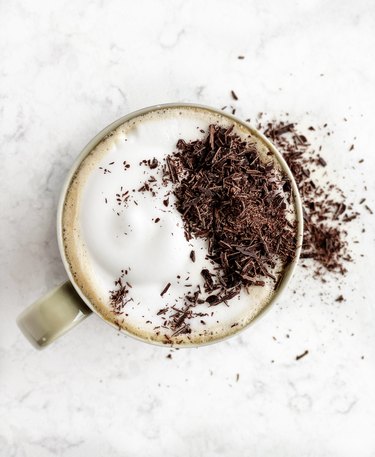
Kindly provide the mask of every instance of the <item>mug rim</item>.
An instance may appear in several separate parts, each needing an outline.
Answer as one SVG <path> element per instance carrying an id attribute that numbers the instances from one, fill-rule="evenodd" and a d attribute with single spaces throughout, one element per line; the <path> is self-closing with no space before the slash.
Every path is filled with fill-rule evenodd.
<path id="1" fill-rule="evenodd" d="M 89 308 L 105 322 L 122 333 L 137 340 L 157 346 L 182 348 L 206 346 L 226 340 L 237 335 L 247 329 L 270 310 L 272 306 L 285 290 L 292 277 L 299 260 L 303 241 L 303 213 L 301 197 L 294 177 L 283 156 L 271 141 L 257 129 L 250 124 L 237 118 L 233 115 L 209 106 L 193 103 L 182 103 L 176 102 L 150 106 L 134 111 L 123 116 L 106 126 L 87 143 L 74 161 L 64 181 L 60 194 L 57 210 L 57 238 L 60 255 L 69 280 L 80 297 Z M 66 197 L 71 181 L 80 165 L 89 153 L 111 132 L 127 121 L 154 111 L 165 109 L 177 109 L 180 108 L 196 108 L 218 114 L 227 118 L 247 129 L 252 135 L 256 137 L 268 147 L 290 180 L 293 193 L 293 197 L 297 220 L 297 244 L 293 260 L 286 268 L 279 284 L 271 299 L 248 323 L 234 332 L 206 342 L 198 343 L 187 343 L 181 344 L 165 343 L 144 338 L 119 327 L 102 316 L 83 293 L 74 278 L 67 259 L 63 241 L 63 213 Z"/>

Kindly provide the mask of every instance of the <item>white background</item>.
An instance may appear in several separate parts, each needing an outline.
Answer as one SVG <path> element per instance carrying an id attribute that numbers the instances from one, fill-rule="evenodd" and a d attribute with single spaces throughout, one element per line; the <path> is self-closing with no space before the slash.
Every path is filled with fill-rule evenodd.
<path id="1" fill-rule="evenodd" d="M 0 457 L 159 456 L 238 456 L 265 457 L 375 456 L 375 409 L 374 216 L 357 204 L 363 196 L 374 209 L 375 5 L 371 0 L 248 1 L 244 0 L 166 1 L 0 1 L 0 6 L 0 238 Z M 82 147 L 103 127 L 124 114 L 149 105 L 174 101 L 198 102 L 218 107 L 235 104 L 239 118 L 253 118 L 260 110 L 279 118 L 284 111 L 303 126 L 328 124 L 331 136 L 318 129 L 313 145 L 322 145 L 331 180 L 341 185 L 360 213 L 360 218 L 348 226 L 350 247 L 355 261 L 348 265 L 348 276 L 338 281 L 328 275 L 325 285 L 311 277 L 312 270 L 300 267 L 286 295 L 265 317 L 246 332 L 226 342 L 198 349 L 174 351 L 172 360 L 165 358 L 170 350 L 146 345 L 121 335 L 94 316 L 43 352 L 34 351 L 15 326 L 15 317 L 33 300 L 66 278 L 55 238 L 55 215 L 58 196 L 65 175 Z M 298 362 L 294 358 L 307 348 L 310 353 Z M 240 98 L 236 104 L 229 96 L 233 88 Z M 334 302 L 342 292 L 345 302 Z"/>

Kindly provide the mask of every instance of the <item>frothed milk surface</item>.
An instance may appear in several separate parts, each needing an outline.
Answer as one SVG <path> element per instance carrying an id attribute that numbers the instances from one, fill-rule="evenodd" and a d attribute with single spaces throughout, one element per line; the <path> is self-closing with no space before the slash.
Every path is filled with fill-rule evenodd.
<path id="1" fill-rule="evenodd" d="M 185 296 L 192 288 L 203 287 L 202 269 L 213 271 L 213 265 L 207 258 L 207 241 L 195 238 L 187 241 L 181 216 L 175 207 L 171 184 L 163 185 L 162 166 L 151 168 L 146 162 L 162 164 L 166 156 L 176 151 L 176 141 L 181 138 L 187 141 L 203 138 L 210 124 L 214 123 L 226 127 L 233 125 L 233 121 L 226 116 L 195 108 L 168 108 L 155 111 L 126 122 L 105 138 L 82 162 L 71 182 L 65 202 L 63 217 L 63 233 L 65 253 L 76 282 L 84 294 L 102 316 L 122 329 L 144 339 L 165 343 L 184 344 L 194 344 L 211 341 L 231 334 L 251 321 L 268 303 L 274 293 L 274 281 L 266 277 L 264 286 L 252 286 L 227 302 L 210 308 L 207 303 L 199 304 L 193 310 L 198 315 L 190 320 L 191 333 L 174 335 L 172 330 L 164 326 L 166 309 L 183 307 Z M 115 281 L 119 278 L 128 285 L 127 302 L 120 313 L 113 312 L 109 292 L 115 290 Z M 242 126 L 235 124 L 234 131 L 248 141 L 256 143 L 261 156 L 266 157 L 268 150 L 262 142 L 253 136 Z M 281 276 L 281 268 L 275 267 L 275 277 Z M 290 217 L 294 219 L 294 207 L 290 206 Z M 149 190 L 144 190 L 144 184 L 151 181 Z M 195 254 L 195 262 L 190 258 L 193 250 Z M 161 294 L 169 283 L 168 291 Z"/>

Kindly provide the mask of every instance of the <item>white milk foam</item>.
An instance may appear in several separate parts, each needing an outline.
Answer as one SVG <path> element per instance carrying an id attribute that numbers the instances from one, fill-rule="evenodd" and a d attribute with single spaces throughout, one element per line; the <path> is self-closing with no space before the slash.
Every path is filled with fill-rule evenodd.
<path id="1" fill-rule="evenodd" d="M 168 108 L 147 114 L 125 123 L 99 144 L 82 163 L 71 183 L 66 199 L 63 220 L 65 251 L 73 274 L 78 285 L 100 314 L 112 323 L 136 336 L 154 341 L 165 342 L 165 334 L 175 344 L 196 344 L 213 340 L 232 334 L 252 320 L 268 303 L 274 292 L 274 283 L 266 279 L 265 287 L 253 286 L 228 302 L 209 308 L 207 303 L 195 307 L 194 312 L 209 313 L 204 317 L 197 317 L 189 320 L 192 333 L 174 337 L 172 329 L 158 328 L 163 325 L 163 316 L 157 316 L 159 310 L 168 306 L 183 307 L 185 294 L 194 290 L 199 283 L 203 289 L 202 269 L 206 268 L 213 272 L 213 265 L 206 259 L 207 243 L 201 239 L 185 240 L 182 218 L 174 206 L 174 196 L 170 193 L 168 208 L 163 203 L 171 186 L 163 187 L 161 167 L 151 169 L 139 162 L 156 158 L 161 163 L 168 154 L 175 152 L 177 139 L 195 140 L 204 136 L 200 129 L 207 131 L 209 124 L 216 123 L 226 127 L 234 123 L 224 116 L 199 109 L 185 108 Z M 124 280 L 132 286 L 127 297 L 133 300 L 124 306 L 122 315 L 115 315 L 110 307 L 109 291 L 114 289 L 114 282 L 120 275 L 121 270 L 129 270 Z M 249 136 L 249 132 L 243 126 L 235 126 L 235 132 L 248 140 L 256 142 L 261 154 L 267 153 L 267 148 L 257 139 Z M 159 185 L 154 186 L 156 196 L 138 190 L 151 176 L 155 176 Z M 127 202 L 119 204 L 118 197 L 127 192 L 131 195 Z M 159 294 L 169 282 L 171 287 L 163 297 Z M 193 263 L 190 254 L 193 249 L 197 259 Z"/>

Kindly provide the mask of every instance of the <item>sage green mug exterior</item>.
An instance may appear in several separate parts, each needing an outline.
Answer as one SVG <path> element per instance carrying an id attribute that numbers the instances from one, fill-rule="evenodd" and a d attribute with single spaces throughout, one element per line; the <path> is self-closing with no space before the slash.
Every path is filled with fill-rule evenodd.
<path id="1" fill-rule="evenodd" d="M 67 261 L 63 244 L 62 231 L 62 215 L 66 195 L 75 172 L 85 157 L 101 142 L 103 138 L 122 124 L 134 118 L 147 113 L 165 108 L 181 108 L 185 107 L 198 108 L 219 114 L 248 129 L 251 134 L 259 138 L 269 149 L 274 155 L 291 182 L 297 217 L 297 246 L 294 259 L 287 268 L 279 285 L 271 300 L 249 324 L 230 335 L 210 342 L 214 343 L 228 338 L 242 331 L 264 314 L 281 295 L 292 276 L 298 262 L 302 245 L 303 227 L 302 203 L 295 180 L 288 166 L 280 153 L 266 137 L 253 127 L 231 115 L 210 107 L 196 104 L 182 103 L 171 103 L 145 108 L 131 113 L 113 122 L 94 137 L 85 147 L 75 161 L 64 183 L 57 211 L 57 235 L 60 254 L 69 279 L 26 308 L 17 318 L 17 324 L 25 336 L 35 348 L 41 349 L 45 347 L 82 321 L 94 312 L 100 317 L 105 320 L 96 310 L 75 282 Z M 158 345 L 164 344 L 138 337 L 125 331 L 120 330 L 124 333 L 142 341 Z M 106 322 L 119 330 L 113 323 Z"/>

